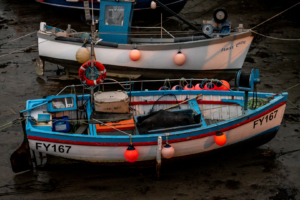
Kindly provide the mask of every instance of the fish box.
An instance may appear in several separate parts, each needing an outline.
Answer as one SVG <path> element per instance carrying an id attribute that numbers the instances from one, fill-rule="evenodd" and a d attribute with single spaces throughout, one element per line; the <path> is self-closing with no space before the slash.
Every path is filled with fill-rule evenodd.
<path id="1" fill-rule="evenodd" d="M 94 96 L 94 101 L 95 111 L 99 112 L 116 113 L 127 113 L 129 110 L 129 98 L 126 92 L 118 90 L 119 91 L 109 92 L 102 92 L 100 91 L 95 93 Z"/>
<path id="2" fill-rule="evenodd" d="M 62 117 L 58 117 L 53 119 L 53 131 L 56 132 L 69 132 L 70 130 L 70 124 L 68 120 L 70 119 L 66 116 Z"/>

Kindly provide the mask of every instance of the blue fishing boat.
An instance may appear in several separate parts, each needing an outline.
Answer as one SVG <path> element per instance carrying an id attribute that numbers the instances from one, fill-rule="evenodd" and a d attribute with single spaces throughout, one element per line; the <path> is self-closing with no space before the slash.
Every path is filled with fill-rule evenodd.
<path id="1" fill-rule="evenodd" d="M 181 158 L 191 155 L 202 154 L 232 147 L 249 144 L 253 146 L 261 145 L 272 139 L 280 128 L 286 105 L 287 93 L 277 94 L 256 92 L 255 87 L 260 82 L 258 70 L 252 70 L 251 74 L 244 74 L 240 72 L 237 75 L 236 84 L 240 91 L 233 91 L 225 81 L 201 79 L 179 80 L 165 80 L 163 86 L 160 90 L 148 90 L 143 87 L 147 82 L 158 83 L 164 80 L 146 81 L 116 82 L 106 81 L 103 86 L 118 84 L 123 87 L 123 91 L 106 92 L 101 91 L 89 94 L 77 94 L 75 88 L 89 85 L 98 86 L 105 78 L 105 68 L 101 68 L 95 60 L 92 64 L 101 70 L 101 75 L 91 82 L 85 82 L 91 78 L 81 75 L 83 85 L 69 86 L 74 92 L 67 94 L 60 93 L 54 96 L 49 96 L 44 99 L 28 100 L 26 104 L 26 109 L 20 113 L 23 118 L 24 140 L 21 150 L 17 150 L 11 157 L 13 170 L 18 173 L 23 170 L 30 169 L 34 166 L 45 163 L 46 155 L 56 156 L 71 159 L 93 162 L 114 163 L 137 162 L 156 160 L 158 170 L 163 159 L 172 159 Z M 179 81 L 184 87 L 175 87 L 171 90 L 171 83 L 176 85 Z M 133 91 L 132 85 L 140 86 L 139 91 Z M 26 162 L 26 166 L 19 164 Z M 27 113 L 26 118 L 22 113 Z M 85 73 L 88 69 L 82 69 Z"/>

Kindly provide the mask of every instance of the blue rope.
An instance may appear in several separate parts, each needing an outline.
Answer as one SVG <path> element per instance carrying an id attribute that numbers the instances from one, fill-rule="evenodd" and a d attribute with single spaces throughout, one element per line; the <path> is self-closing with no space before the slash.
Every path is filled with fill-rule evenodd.
<path id="1" fill-rule="evenodd" d="M 90 80 L 95 80 L 98 78 L 97 68 L 96 67 L 92 67 L 95 69 L 93 69 L 94 73 L 94 77 L 96 78 L 92 79 L 91 79 L 90 74 L 91 67 L 90 67 L 86 69 L 85 73 L 86 77 Z"/>

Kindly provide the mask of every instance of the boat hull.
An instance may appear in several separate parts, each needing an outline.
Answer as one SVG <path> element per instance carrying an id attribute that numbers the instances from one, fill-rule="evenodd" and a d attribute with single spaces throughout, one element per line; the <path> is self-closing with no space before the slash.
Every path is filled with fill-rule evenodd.
<path id="1" fill-rule="evenodd" d="M 209 126 L 203 129 L 198 129 L 172 136 L 170 135 L 169 141 L 175 150 L 174 158 L 178 158 L 198 154 L 204 154 L 225 148 L 229 148 L 243 144 L 261 145 L 267 142 L 275 136 L 280 126 L 286 105 L 284 99 L 277 104 L 270 106 L 250 115 L 243 116 L 216 126 Z M 121 139 L 114 142 L 109 142 L 109 137 L 98 140 L 91 140 L 95 142 L 82 139 L 74 141 L 58 135 L 57 136 L 45 137 L 47 134 L 36 133 L 31 130 L 27 130 L 30 149 L 51 155 L 72 159 L 93 162 L 125 162 L 124 153 L 128 147 L 128 143 L 123 143 Z M 150 136 L 141 140 L 136 139 L 132 141 L 139 154 L 138 161 L 156 160 L 157 139 L 157 135 L 149 135 Z M 214 141 L 215 134 L 219 129 L 227 136 L 227 143 L 223 146 L 218 146 Z"/>
<path id="2" fill-rule="evenodd" d="M 107 71 L 107 77 L 111 77 L 120 79 L 124 78 L 133 77 L 137 77 L 140 79 L 163 79 L 167 77 L 171 79 L 175 79 L 181 77 L 207 78 L 217 78 L 221 80 L 230 80 L 236 77 L 236 73 L 241 69 L 229 69 L 197 71 L 193 70 L 183 70 L 161 69 L 147 69 L 127 67 L 110 65 L 105 64 Z M 75 74 L 77 75 L 80 67 L 77 61 L 73 61 L 61 59 L 55 59 L 47 57 L 41 56 L 41 59 L 47 62 L 54 63 L 63 66 L 67 69 L 69 73 Z M 73 66 L 79 66 L 76 68 Z"/>
<path id="3" fill-rule="evenodd" d="M 217 39 L 183 42 L 179 43 L 136 45 L 141 53 L 141 58 L 137 61 L 130 60 L 129 53 L 133 48 L 133 44 L 119 44 L 117 48 L 107 47 L 97 45 L 95 48 L 96 59 L 107 67 L 107 71 L 117 77 L 125 74 L 130 75 L 136 75 L 142 78 L 179 78 L 183 77 L 204 78 L 216 78 L 228 80 L 234 77 L 236 72 L 241 69 L 247 54 L 253 38 L 251 31 Z M 77 73 L 80 66 L 75 57 L 77 51 L 83 44 L 73 42 L 56 40 L 44 34 L 39 33 L 39 56 L 45 61 L 61 65 L 70 71 Z M 174 58 L 178 51 L 179 47 L 186 57 L 186 62 L 181 66 L 176 65 Z"/>

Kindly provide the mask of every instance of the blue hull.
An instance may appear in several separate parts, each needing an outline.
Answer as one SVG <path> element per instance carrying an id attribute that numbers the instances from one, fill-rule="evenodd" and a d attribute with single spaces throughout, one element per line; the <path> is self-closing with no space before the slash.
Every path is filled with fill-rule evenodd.
<path id="1" fill-rule="evenodd" d="M 35 1 L 37 2 L 48 5 L 62 8 L 77 9 L 84 9 L 83 3 L 82 1 L 78 2 L 68 2 L 65 0 L 45 0 L 41 2 L 37 0 Z M 175 12 L 179 12 L 184 6 L 186 4 L 187 0 L 161 0 L 162 3 L 166 5 L 172 9 L 174 9 Z M 134 6 L 134 10 L 136 11 L 145 10 L 149 10 L 151 9 L 150 6 L 152 0 L 141 0 L 137 2 L 138 3 Z M 93 8 L 94 6 L 94 10 L 99 10 L 99 2 L 95 1 L 94 0 Z M 90 2 L 90 7 L 92 7 L 91 3 Z"/>

